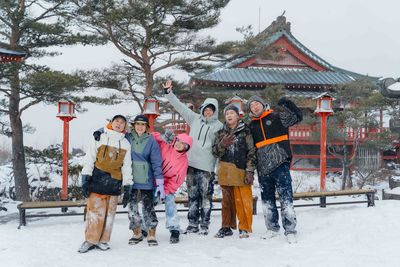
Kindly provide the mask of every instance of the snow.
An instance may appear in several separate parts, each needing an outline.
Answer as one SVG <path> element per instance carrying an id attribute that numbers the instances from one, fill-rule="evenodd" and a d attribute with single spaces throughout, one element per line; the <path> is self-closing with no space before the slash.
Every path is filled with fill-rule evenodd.
<path id="1" fill-rule="evenodd" d="M 385 190 L 385 193 L 392 194 L 399 194 L 400 196 L 400 187 L 396 187 L 396 188 Z"/>
<path id="2" fill-rule="evenodd" d="M 388 89 L 392 90 L 393 91 L 400 91 L 400 82 L 397 82 L 393 84 L 388 87 Z"/>
<path id="3" fill-rule="evenodd" d="M 107 251 L 94 250 L 82 255 L 76 252 L 83 240 L 84 234 L 84 223 L 81 216 L 67 217 L 55 217 L 37 220 L 28 219 L 28 225 L 19 230 L 17 219 L 0 226 L 1 241 L 0 246 L 1 266 L 9 267 L 28 266 L 111 266 L 115 267 L 132 265 L 137 266 L 267 266 L 337 266 L 398 266 L 400 259 L 397 245 L 400 238 L 400 229 L 398 225 L 400 218 L 400 204 L 394 200 L 376 201 L 376 207 L 368 208 L 364 205 L 329 206 L 325 208 L 296 208 L 298 224 L 298 244 L 288 244 L 282 234 L 272 239 L 264 240 L 259 237 L 266 232 L 262 213 L 254 216 L 253 233 L 247 241 L 239 238 L 236 230 L 234 236 L 221 239 L 214 238 L 213 234 L 217 232 L 221 222 L 220 211 L 213 211 L 209 236 L 189 235 L 181 235 L 181 243 L 173 245 L 169 244 L 169 234 L 165 227 L 164 213 L 158 213 L 159 225 L 157 229 L 158 247 L 149 247 L 145 241 L 137 245 L 127 245 L 132 232 L 128 230 L 128 219 L 126 214 L 117 214 L 111 239 L 111 250 Z M 182 227 L 186 226 L 186 212 L 180 212 Z"/>

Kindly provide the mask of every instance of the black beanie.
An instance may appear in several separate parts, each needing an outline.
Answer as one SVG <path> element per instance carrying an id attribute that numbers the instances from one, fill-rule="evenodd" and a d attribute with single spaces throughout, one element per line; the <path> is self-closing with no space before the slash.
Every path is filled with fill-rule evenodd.
<path id="1" fill-rule="evenodd" d="M 119 115 L 115 115 L 112 119 L 111 122 L 112 122 L 117 119 L 120 118 L 126 122 L 127 122 L 127 120 L 125 116 L 118 114 Z"/>

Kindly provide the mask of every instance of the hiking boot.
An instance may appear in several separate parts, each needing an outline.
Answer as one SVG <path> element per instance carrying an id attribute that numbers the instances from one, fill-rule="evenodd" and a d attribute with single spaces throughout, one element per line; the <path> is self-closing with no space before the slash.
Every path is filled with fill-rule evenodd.
<path id="1" fill-rule="evenodd" d="M 189 225 L 186 229 L 184 233 L 184 234 L 191 233 L 198 233 L 199 231 L 199 230 L 198 226 L 193 226 Z"/>
<path id="2" fill-rule="evenodd" d="M 110 249 L 110 245 L 108 243 L 104 242 L 102 243 L 100 243 L 96 245 L 97 247 L 98 248 L 103 251 Z"/>
<path id="3" fill-rule="evenodd" d="M 239 228 L 239 238 L 249 238 L 249 234 L 248 231 L 244 230 L 240 230 Z"/>
<path id="4" fill-rule="evenodd" d="M 135 244 L 137 244 L 143 240 L 143 236 L 140 228 L 134 228 L 133 231 L 133 236 L 129 241 L 128 243 L 132 245 Z"/>
<path id="5" fill-rule="evenodd" d="M 170 232 L 171 234 L 170 239 L 170 243 L 172 244 L 179 243 L 179 239 L 180 231 L 176 230 L 171 230 Z"/>
<path id="6" fill-rule="evenodd" d="M 213 236 L 216 238 L 224 238 L 226 236 L 232 236 L 233 234 L 232 230 L 228 227 L 223 227 L 221 228 L 220 228 L 218 232 Z"/>
<path id="7" fill-rule="evenodd" d="M 85 253 L 89 251 L 90 250 L 94 249 L 96 246 L 96 245 L 91 243 L 87 241 L 84 241 L 81 246 L 78 250 L 79 253 Z"/>
<path id="8" fill-rule="evenodd" d="M 292 233 L 290 233 L 286 235 L 286 239 L 289 244 L 293 244 L 297 243 L 297 238 L 296 234 Z"/>
<path id="9" fill-rule="evenodd" d="M 273 238 L 277 236 L 279 236 L 279 231 L 267 230 L 265 234 L 260 237 L 263 239 L 268 239 Z"/>
<path id="10" fill-rule="evenodd" d="M 208 235 L 209 231 L 208 227 L 201 227 L 199 231 L 199 235 L 205 235 L 203 236 Z"/>
<path id="11" fill-rule="evenodd" d="M 147 241 L 149 246 L 158 246 L 158 243 L 155 237 L 156 229 L 149 229 L 148 232 Z"/>

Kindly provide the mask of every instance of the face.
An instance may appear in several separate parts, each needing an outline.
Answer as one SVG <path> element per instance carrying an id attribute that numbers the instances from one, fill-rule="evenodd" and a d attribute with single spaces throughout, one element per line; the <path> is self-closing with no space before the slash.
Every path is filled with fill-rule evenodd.
<path id="1" fill-rule="evenodd" d="M 126 122 L 126 121 L 121 118 L 117 118 L 113 121 L 112 122 L 112 129 L 115 131 L 119 132 L 123 132 L 125 130 Z"/>
<path id="2" fill-rule="evenodd" d="M 212 117 L 212 116 L 214 113 L 213 109 L 209 107 L 206 107 L 203 111 L 203 116 L 206 118 L 208 118 Z"/>
<path id="3" fill-rule="evenodd" d="M 236 126 L 236 124 L 237 124 L 239 120 L 239 116 L 238 115 L 235 111 L 231 110 L 227 110 L 225 113 L 225 119 L 228 126 Z"/>
<path id="4" fill-rule="evenodd" d="M 185 144 L 177 139 L 174 144 L 174 149 L 179 152 L 180 152 L 184 151 L 185 147 Z"/>
<path id="5" fill-rule="evenodd" d="M 252 101 L 250 104 L 250 109 L 252 113 L 258 115 L 256 114 L 260 114 L 263 110 L 263 106 L 260 102 L 256 101 Z"/>
<path id="6" fill-rule="evenodd" d="M 147 128 L 147 124 L 142 122 L 137 122 L 134 124 L 134 128 L 137 134 L 140 136 L 144 133 L 146 132 Z"/>

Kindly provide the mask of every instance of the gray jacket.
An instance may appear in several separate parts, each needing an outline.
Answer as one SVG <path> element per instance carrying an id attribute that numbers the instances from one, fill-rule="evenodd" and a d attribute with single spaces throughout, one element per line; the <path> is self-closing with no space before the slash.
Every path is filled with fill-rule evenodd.
<path id="1" fill-rule="evenodd" d="M 214 98 L 207 98 L 201 106 L 200 109 L 200 114 L 196 113 L 190 109 L 184 104 L 171 92 L 165 95 L 168 100 L 175 109 L 183 118 L 187 122 L 190 127 L 190 135 L 193 140 L 193 144 L 191 148 L 188 152 L 188 165 L 194 168 L 210 172 L 214 172 L 216 160 L 212 153 L 212 147 L 218 131 L 224 126 L 218 119 L 218 101 Z M 209 104 L 215 105 L 215 111 L 212 117 L 207 119 L 202 114 L 204 108 Z"/>

